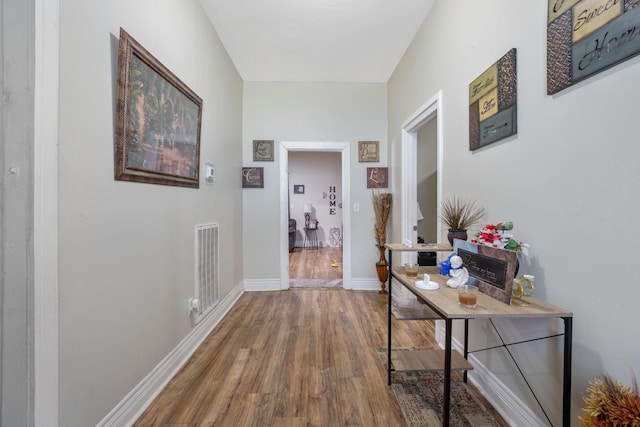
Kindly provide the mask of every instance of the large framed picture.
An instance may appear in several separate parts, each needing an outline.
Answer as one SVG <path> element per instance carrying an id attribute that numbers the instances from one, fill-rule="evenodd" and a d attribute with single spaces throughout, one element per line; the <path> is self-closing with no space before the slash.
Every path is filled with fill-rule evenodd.
<path id="1" fill-rule="evenodd" d="M 115 152 L 115 180 L 199 188 L 199 163 L 202 99 L 198 96 L 125 31 L 121 28 L 119 42 L 116 123 L 114 148 Z"/>

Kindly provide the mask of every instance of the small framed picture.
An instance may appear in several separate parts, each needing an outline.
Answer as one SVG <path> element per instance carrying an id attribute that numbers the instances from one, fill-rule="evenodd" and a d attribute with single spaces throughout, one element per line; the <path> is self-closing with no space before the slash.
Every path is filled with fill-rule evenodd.
<path id="1" fill-rule="evenodd" d="M 253 161 L 274 161 L 274 140 L 253 140 Z"/>
<path id="2" fill-rule="evenodd" d="M 264 171 L 262 167 L 242 167 L 242 188 L 264 188 Z"/>
<path id="3" fill-rule="evenodd" d="M 305 186 L 303 185 L 294 185 L 294 194 L 305 194 Z"/>
<path id="4" fill-rule="evenodd" d="M 379 167 L 377 168 L 367 168 L 367 188 L 388 188 L 388 167 Z"/>
<path id="5" fill-rule="evenodd" d="M 379 162 L 379 141 L 358 141 L 358 154 L 359 162 Z"/>

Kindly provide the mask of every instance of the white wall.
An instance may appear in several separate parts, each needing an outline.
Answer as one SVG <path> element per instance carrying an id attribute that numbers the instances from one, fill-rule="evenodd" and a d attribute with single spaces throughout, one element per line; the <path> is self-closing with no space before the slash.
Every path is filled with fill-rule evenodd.
<path id="1" fill-rule="evenodd" d="M 640 375 L 640 344 L 634 329 L 640 320 L 640 314 L 634 297 L 638 283 L 635 257 L 635 219 L 640 217 L 640 173 L 636 163 L 640 155 L 638 110 L 640 58 L 634 58 L 553 96 L 546 95 L 546 2 L 518 2 L 503 0 L 450 2 L 438 0 L 388 84 L 391 158 L 400 159 L 400 125 L 438 90 L 443 89 L 444 149 L 444 196 L 457 195 L 475 200 L 487 209 L 489 222 L 514 221 L 516 237 L 531 244 L 531 256 L 522 264 L 520 272 L 536 275 L 536 296 L 574 312 L 572 404 L 574 425 L 589 381 L 605 372 L 629 384 L 632 371 Z M 468 150 L 468 84 L 513 47 L 517 48 L 518 96 L 518 134 L 473 153 Z M 512 348 L 550 413 L 555 425 L 559 425 L 562 343 L 556 339 Z M 505 353 L 497 350 L 481 355 L 484 363 L 521 398 L 536 406 Z M 533 321 L 512 323 L 499 322 L 509 340 L 562 329 L 560 324 Z M 474 345 L 498 341 L 487 325 L 477 321 L 472 333 Z M 400 236 L 400 229 L 394 226 L 394 236 Z M 390 164 L 395 172 L 398 163 Z"/>
<path id="2" fill-rule="evenodd" d="M 59 425 L 68 427 L 95 425 L 192 330 L 186 301 L 194 294 L 194 225 L 215 221 L 220 224 L 221 250 L 221 299 L 242 282 L 242 195 L 240 178 L 241 156 L 242 82 L 200 6 L 195 0 L 152 0 L 95 2 L 64 0 L 60 2 L 60 169 L 59 190 L 60 220 L 60 414 Z M 216 164 L 217 182 L 210 187 L 201 180 L 200 189 L 193 189 L 114 181 L 113 147 L 118 35 L 121 26 L 204 100 L 201 139 L 201 163 L 211 161 Z"/>
<path id="3" fill-rule="evenodd" d="M 280 141 L 338 142 L 347 141 L 351 142 L 351 203 L 360 203 L 360 212 L 352 212 L 352 277 L 357 278 L 376 278 L 374 265 L 378 258 L 373 237 L 373 211 L 370 200 L 371 192 L 366 187 L 366 166 L 387 166 L 386 146 L 387 124 L 386 86 L 381 84 L 287 83 L 266 83 L 244 82 L 243 121 L 243 152 L 244 166 L 264 166 L 265 189 L 243 189 L 244 203 L 244 279 L 279 279 L 281 261 L 279 251 L 264 249 L 279 241 L 281 231 L 279 225 L 279 157 L 277 148 L 275 162 L 252 162 L 252 141 L 256 139 L 274 139 L 277 147 Z M 381 150 L 380 163 L 358 163 L 357 140 L 379 140 Z"/>
<path id="4" fill-rule="evenodd" d="M 301 152 L 289 151 L 289 174 L 290 212 L 291 218 L 297 221 L 297 246 L 302 247 L 304 243 L 304 228 L 305 224 L 304 209 L 305 203 L 310 203 L 313 208 L 310 218 L 318 220 L 317 241 L 324 246 L 338 246 L 330 243 L 330 231 L 333 227 L 342 230 L 342 207 L 342 190 L 341 153 L 331 152 Z M 306 186 L 304 194 L 294 194 L 293 187 L 298 184 Z"/>

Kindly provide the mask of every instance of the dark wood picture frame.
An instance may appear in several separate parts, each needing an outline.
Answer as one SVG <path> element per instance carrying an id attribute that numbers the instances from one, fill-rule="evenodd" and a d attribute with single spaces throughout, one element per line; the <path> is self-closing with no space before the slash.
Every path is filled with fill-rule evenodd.
<path id="1" fill-rule="evenodd" d="M 121 27 L 119 40 L 116 124 L 114 143 L 115 159 L 114 172 L 116 180 L 128 181 L 195 188 L 199 187 L 200 136 L 203 100 L 126 32 Z"/>
<path id="2" fill-rule="evenodd" d="M 264 169 L 261 167 L 242 167 L 242 188 L 264 188 Z"/>

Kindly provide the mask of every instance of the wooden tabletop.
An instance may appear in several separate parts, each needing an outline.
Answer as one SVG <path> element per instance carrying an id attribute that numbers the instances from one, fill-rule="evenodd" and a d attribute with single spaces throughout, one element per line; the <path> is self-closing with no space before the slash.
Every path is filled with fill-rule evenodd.
<path id="1" fill-rule="evenodd" d="M 525 318 L 546 317 L 572 317 L 572 312 L 548 303 L 534 297 L 524 297 L 520 299 L 513 299 L 510 306 L 483 293 L 479 292 L 476 308 L 466 308 L 458 302 L 458 290 L 447 286 L 445 281 L 449 278 L 439 275 L 439 267 L 418 267 L 418 278 L 409 277 L 404 274 L 404 267 L 393 267 L 393 276 L 412 292 L 424 300 L 446 318 L 458 319 L 471 318 L 521 317 Z M 429 273 L 431 281 L 437 282 L 441 287 L 437 290 L 424 290 L 416 287 L 415 282 L 422 279 L 423 273 Z"/>

